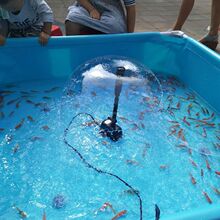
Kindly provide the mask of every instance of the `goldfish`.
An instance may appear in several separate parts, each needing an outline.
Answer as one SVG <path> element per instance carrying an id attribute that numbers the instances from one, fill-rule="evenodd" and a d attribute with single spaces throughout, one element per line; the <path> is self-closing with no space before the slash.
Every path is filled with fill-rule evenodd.
<path id="1" fill-rule="evenodd" d="M 51 100 L 51 97 L 45 96 L 43 96 L 42 99 L 47 100 Z"/>
<path id="2" fill-rule="evenodd" d="M 215 113 L 213 112 L 210 117 L 206 118 L 201 119 L 203 120 L 211 120 L 215 115 Z"/>
<path id="3" fill-rule="evenodd" d="M 189 159 L 193 166 L 196 167 L 197 167 L 197 164 L 191 159 Z"/>
<path id="4" fill-rule="evenodd" d="M 42 125 L 42 129 L 45 131 L 48 131 L 50 129 L 49 126 L 45 125 L 43 127 Z"/>
<path id="5" fill-rule="evenodd" d="M 212 202 L 211 198 L 209 197 L 207 193 L 203 191 L 203 194 L 208 202 L 211 204 Z"/>
<path id="6" fill-rule="evenodd" d="M 36 104 L 31 100 L 27 100 L 25 101 L 29 104 Z"/>
<path id="7" fill-rule="evenodd" d="M 202 168 L 201 170 L 201 176 L 203 177 L 204 176 L 204 172 Z"/>
<path id="8" fill-rule="evenodd" d="M 196 180 L 195 179 L 192 175 L 191 173 L 190 175 L 192 184 L 196 185 L 194 184 L 196 184 Z"/>
<path id="9" fill-rule="evenodd" d="M 122 211 L 121 211 L 115 215 L 112 219 L 113 220 L 115 220 L 127 214 L 127 212 L 128 211 L 124 210 Z"/>
<path id="10" fill-rule="evenodd" d="M 106 211 L 104 210 L 109 207 L 114 214 L 116 213 L 116 212 L 111 204 L 112 203 L 106 202 L 105 202 L 101 208 L 98 210 L 102 211 Z"/>
<path id="11" fill-rule="evenodd" d="M 14 206 L 18 212 L 18 213 L 22 219 L 27 218 L 27 213 L 22 210 L 19 208 L 15 206 Z"/>
<path id="12" fill-rule="evenodd" d="M 191 156 L 192 154 L 192 149 L 190 148 L 189 147 L 188 152 Z"/>
<path id="13" fill-rule="evenodd" d="M 3 119 L 5 116 L 4 112 L 0 112 L 0 119 Z"/>
<path id="14" fill-rule="evenodd" d="M 168 168 L 168 165 L 163 164 L 165 165 L 160 165 L 160 169 L 162 170 L 166 170 L 164 169 Z"/>
<path id="15" fill-rule="evenodd" d="M 166 136 L 170 136 L 176 134 L 176 129 L 172 129 L 171 132 Z"/>
<path id="16" fill-rule="evenodd" d="M 61 87 L 54 87 L 48 90 L 43 91 L 46 93 L 48 93 L 53 92 L 59 89 Z"/>
<path id="17" fill-rule="evenodd" d="M 132 130 L 136 130 L 139 129 L 138 125 L 135 123 L 131 124 L 133 125 Z"/>
<path id="18" fill-rule="evenodd" d="M 218 189 L 212 186 L 212 188 L 217 195 L 220 195 L 220 189 Z"/>
<path id="19" fill-rule="evenodd" d="M 168 122 L 178 124 L 180 123 L 178 121 L 168 120 Z"/>
<path id="20" fill-rule="evenodd" d="M 137 161 L 133 160 L 126 160 L 126 163 L 130 165 L 135 165 L 136 166 L 140 165 Z"/>
<path id="21" fill-rule="evenodd" d="M 42 220 L 46 220 L 46 213 L 44 209 Z"/>
<path id="22" fill-rule="evenodd" d="M 34 93 L 38 93 L 40 91 L 34 90 L 30 90 L 30 92 Z"/>
<path id="23" fill-rule="evenodd" d="M 91 94 L 93 97 L 97 96 L 96 92 L 92 91 Z"/>
<path id="24" fill-rule="evenodd" d="M 149 148 L 150 148 L 150 144 L 146 143 L 145 142 L 145 146 L 142 153 L 142 154 L 143 159 L 146 155 L 148 147 Z"/>
<path id="25" fill-rule="evenodd" d="M 21 127 L 23 124 L 25 120 L 24 117 L 15 127 L 16 130 L 20 128 L 21 128 Z"/>
<path id="26" fill-rule="evenodd" d="M 180 109 L 180 102 L 178 102 L 176 106 L 177 109 Z"/>
<path id="27" fill-rule="evenodd" d="M 93 121 L 86 122 L 81 125 L 85 126 L 89 126 L 88 127 L 96 125 L 98 125 L 98 122 L 97 122 L 93 120 Z"/>
<path id="28" fill-rule="evenodd" d="M 140 193 L 139 190 L 131 189 L 127 189 L 129 190 L 125 190 L 124 193 L 131 195 L 135 195 Z"/>
<path id="29" fill-rule="evenodd" d="M 109 143 L 105 141 L 102 141 L 103 146 L 104 145 L 108 145 Z"/>
<path id="30" fill-rule="evenodd" d="M 31 117 L 33 116 L 28 115 L 27 117 L 30 122 L 34 122 L 35 120 Z"/>
<path id="31" fill-rule="evenodd" d="M 210 165 L 207 159 L 206 162 L 206 166 L 208 170 L 212 170 L 211 169 Z"/>
<path id="32" fill-rule="evenodd" d="M 20 102 L 19 100 L 16 104 L 16 108 L 19 108 L 21 100 Z"/>
<path id="33" fill-rule="evenodd" d="M 25 91 L 20 91 L 21 94 L 28 95 L 30 93 Z"/>
<path id="34" fill-rule="evenodd" d="M 184 116 L 183 121 L 183 122 L 189 126 L 192 125 L 186 120 L 186 116 Z"/>
<path id="35" fill-rule="evenodd" d="M 207 137 L 207 133 L 205 128 L 203 128 L 203 131 L 202 136 L 206 138 Z"/>
<path id="36" fill-rule="evenodd" d="M 0 91 L 0 94 L 3 95 L 9 95 L 15 93 L 14 91 L 6 90 L 2 91 Z"/>
<path id="37" fill-rule="evenodd" d="M 144 118 L 145 112 L 140 112 L 139 115 L 138 119 L 139 117 L 139 120 L 143 120 Z"/>
<path id="38" fill-rule="evenodd" d="M 42 138 L 37 136 L 34 136 L 30 138 L 32 142 L 39 140 L 43 139 Z"/>
<path id="39" fill-rule="evenodd" d="M 143 130 L 144 128 L 145 130 L 145 125 L 142 123 L 140 123 L 140 124 Z"/>
<path id="40" fill-rule="evenodd" d="M 197 111 L 196 116 L 199 117 L 200 115 L 199 111 L 198 113 Z"/>
<path id="41" fill-rule="evenodd" d="M 7 105 L 10 105 L 18 101 L 20 98 L 16 98 L 16 99 L 11 100 L 7 102 Z"/>
<path id="42" fill-rule="evenodd" d="M 218 175 L 220 175 L 220 171 L 216 171 L 214 172 Z"/>
<path id="43" fill-rule="evenodd" d="M 16 144 L 13 149 L 13 153 L 16 153 L 18 150 L 20 146 L 19 144 Z"/>
<path id="44" fill-rule="evenodd" d="M 12 117 L 14 115 L 15 111 L 11 111 L 8 116 L 8 117 Z"/>

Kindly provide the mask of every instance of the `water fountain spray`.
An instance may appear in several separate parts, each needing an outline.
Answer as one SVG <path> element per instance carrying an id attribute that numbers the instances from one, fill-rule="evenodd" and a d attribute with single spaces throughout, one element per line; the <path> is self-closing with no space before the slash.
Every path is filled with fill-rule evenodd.
<path id="1" fill-rule="evenodd" d="M 102 136 L 106 136 L 110 138 L 110 139 L 114 141 L 118 141 L 118 139 L 122 137 L 122 129 L 121 127 L 117 125 L 117 115 L 119 98 L 122 88 L 122 81 L 119 77 L 124 76 L 125 68 L 123 67 L 118 67 L 117 70 L 116 74 L 117 78 L 115 84 L 115 95 L 113 111 L 112 117 L 109 117 L 102 122 L 100 126 L 100 133 Z"/>

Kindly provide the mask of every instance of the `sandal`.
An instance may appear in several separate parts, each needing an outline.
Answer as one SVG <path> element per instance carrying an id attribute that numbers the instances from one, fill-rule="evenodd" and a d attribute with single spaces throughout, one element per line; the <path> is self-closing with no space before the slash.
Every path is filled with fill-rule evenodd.
<path id="1" fill-rule="evenodd" d="M 199 42 L 211 49 L 215 51 L 217 47 L 218 43 L 218 35 L 214 35 L 214 36 L 208 34 L 206 35 L 201 39 L 200 38 Z"/>

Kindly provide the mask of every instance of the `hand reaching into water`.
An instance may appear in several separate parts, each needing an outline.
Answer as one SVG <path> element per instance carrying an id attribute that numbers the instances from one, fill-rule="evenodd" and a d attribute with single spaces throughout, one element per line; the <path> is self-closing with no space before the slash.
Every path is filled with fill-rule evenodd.
<path id="1" fill-rule="evenodd" d="M 45 45 L 47 44 L 50 37 L 50 35 L 42 31 L 40 34 L 39 39 L 40 44 L 44 46 Z"/>

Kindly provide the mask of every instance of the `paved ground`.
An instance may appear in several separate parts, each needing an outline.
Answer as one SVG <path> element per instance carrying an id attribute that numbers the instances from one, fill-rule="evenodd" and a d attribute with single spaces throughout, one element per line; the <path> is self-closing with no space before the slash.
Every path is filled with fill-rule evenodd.
<path id="1" fill-rule="evenodd" d="M 149 31 L 165 31 L 171 28 L 177 16 L 181 2 L 181 0 L 136 0 L 137 4 L 137 15 L 136 26 L 135 30 L 138 32 Z M 211 0 L 196 0 L 195 5 L 191 14 L 184 26 L 183 31 L 188 35 L 196 39 L 200 38 L 207 33 L 207 28 L 210 22 Z M 75 0 L 47 0 L 48 4 L 52 7 L 55 17 L 55 22 L 61 26 L 64 31 L 64 23 L 68 8 Z M 220 44 L 217 51 L 220 52 Z"/>

